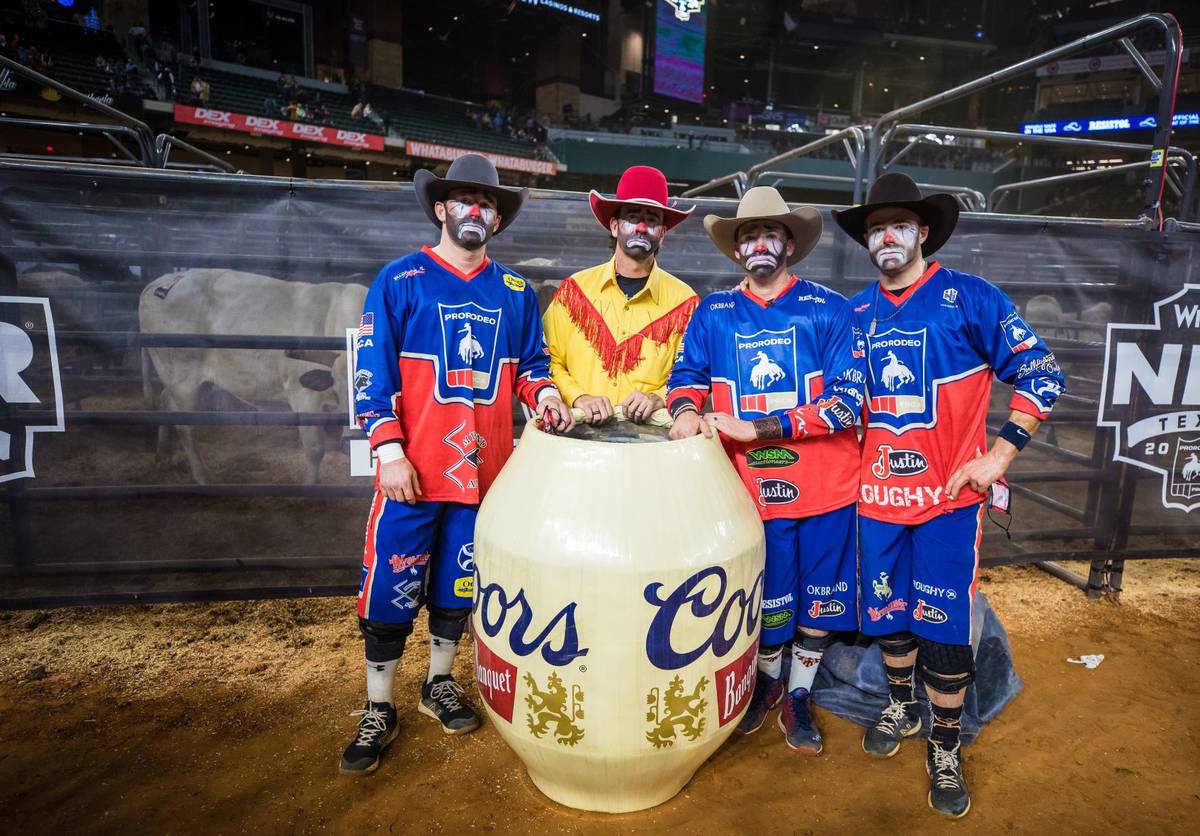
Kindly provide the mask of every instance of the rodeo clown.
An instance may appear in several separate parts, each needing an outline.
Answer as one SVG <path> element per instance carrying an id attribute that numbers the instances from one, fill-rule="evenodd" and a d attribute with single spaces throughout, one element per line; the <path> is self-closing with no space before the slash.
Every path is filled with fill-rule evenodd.
<path id="1" fill-rule="evenodd" d="M 358 336 L 354 384 L 357 418 L 379 460 L 375 492 L 368 521 L 357 610 L 365 643 L 367 700 L 356 736 L 341 758 L 340 771 L 359 774 L 375 770 L 382 750 L 397 736 L 397 714 L 391 697 L 395 671 L 421 604 L 429 608 L 430 662 L 417 710 L 434 718 L 448 735 L 475 730 L 481 721 L 450 673 L 456 649 L 470 611 L 473 581 L 473 533 L 479 501 L 513 449 L 512 400 L 514 393 L 556 431 L 568 431 L 573 422 L 550 379 L 535 291 L 524 279 L 486 256 L 487 242 L 515 220 L 528 191 L 501 187 L 493 164 L 480 155 L 464 155 L 453 162 L 443 180 L 423 169 L 413 178 L 417 201 L 441 231 L 440 243 L 392 262 L 379 272 L 367 295 Z"/>
<path id="2" fill-rule="evenodd" d="M 727 451 L 764 519 L 766 553 L 761 632 L 755 689 L 738 731 L 749 734 L 761 727 L 768 711 L 787 695 L 778 722 L 790 747 L 806 754 L 819 754 L 824 744 L 810 714 L 808 696 L 832 630 L 856 630 L 855 500 L 857 496 L 859 452 L 854 426 L 862 404 L 863 360 L 852 351 L 852 314 L 845 298 L 828 288 L 792 275 L 788 268 L 808 255 L 822 236 L 821 216 L 810 206 L 791 211 L 775 188 L 757 187 L 745 192 L 734 218 L 705 217 L 704 226 L 716 246 L 746 273 L 740 287 L 708 296 L 693 315 L 669 381 L 668 407 L 674 418 L 672 439 L 720 431 Z M 783 648 L 792 641 L 790 670 L 784 683 Z M 703 417 L 698 413 L 711 389 L 715 412 Z"/>
<path id="3" fill-rule="evenodd" d="M 939 193 L 923 199 L 911 178 L 890 172 L 874 182 L 865 205 L 834 213 L 837 223 L 853 240 L 867 248 L 879 279 L 851 300 L 859 328 L 856 347 L 869 355 L 860 496 L 861 630 L 880 642 L 889 685 L 889 703 L 862 741 L 865 752 L 881 759 L 895 755 L 903 738 L 920 732 L 922 724 L 912 688 L 917 663 L 931 700 L 932 722 L 927 750 L 930 807 L 952 818 L 965 815 L 971 804 L 961 765 L 959 733 L 965 691 L 975 675 L 970 643 L 973 599 L 977 584 L 981 527 L 988 493 L 1051 410 L 1063 387 L 1063 376 L 1053 356 L 1003 292 L 983 278 L 950 270 L 927 258 L 947 242 L 959 217 L 953 198 Z M 1009 418 L 988 451 L 985 424 L 993 374 L 1014 387 Z M 996 491 L 997 505 L 1007 496 L 1007 489 Z"/>
<path id="4" fill-rule="evenodd" d="M 612 416 L 614 405 L 621 405 L 627 418 L 639 424 L 665 405 L 666 382 L 687 323 L 699 300 L 690 287 L 657 265 L 656 257 L 669 230 L 691 214 L 668 205 L 666 176 L 656 168 L 634 165 L 620 177 L 615 198 L 605 198 L 593 190 L 589 196 L 593 214 L 616 243 L 612 260 L 576 273 L 560 284 L 543 318 L 552 378 L 566 402 L 583 411 L 588 424 L 600 424 Z"/>

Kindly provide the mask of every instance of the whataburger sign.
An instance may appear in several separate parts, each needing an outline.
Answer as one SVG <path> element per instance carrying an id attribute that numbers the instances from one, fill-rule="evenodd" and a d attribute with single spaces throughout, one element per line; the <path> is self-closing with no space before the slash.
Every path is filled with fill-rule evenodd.
<path id="1" fill-rule="evenodd" d="M 535 174 L 553 176 L 557 174 L 557 166 L 553 161 L 537 160 L 529 158 L 497 154 L 429 143 L 409 140 L 405 142 L 407 156 L 433 160 L 452 161 L 463 155 L 471 153 L 479 154 L 489 159 L 497 169 L 505 169 Z"/>
<path id="2" fill-rule="evenodd" d="M 176 104 L 174 108 L 174 120 L 178 122 L 262 135 L 272 136 L 375 151 L 383 151 L 385 143 L 384 136 L 329 127 L 293 122 L 287 120 L 254 116 L 207 108 L 187 106 Z"/>

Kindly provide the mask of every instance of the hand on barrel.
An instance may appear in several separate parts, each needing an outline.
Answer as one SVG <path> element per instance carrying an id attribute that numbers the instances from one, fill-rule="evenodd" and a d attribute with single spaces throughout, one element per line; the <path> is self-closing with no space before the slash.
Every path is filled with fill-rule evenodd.
<path id="1" fill-rule="evenodd" d="M 381 462 L 379 466 L 378 490 L 391 500 L 414 504 L 422 493 L 415 469 L 407 458 L 401 458 L 397 460 L 385 463 Z"/>
<path id="2" fill-rule="evenodd" d="M 552 396 L 541 400 L 537 408 L 537 416 L 543 429 L 553 433 L 562 433 L 569 432 L 575 425 L 575 421 L 571 411 L 560 398 Z"/>
<path id="3" fill-rule="evenodd" d="M 711 439 L 713 431 L 709 424 L 696 412 L 692 410 L 685 410 L 677 415 L 669 432 L 669 438 L 676 440 L 687 438 L 700 434 Z"/>
<path id="4" fill-rule="evenodd" d="M 585 415 L 584 422 L 592 425 L 598 425 L 603 423 L 613 416 L 613 407 L 608 398 L 602 395 L 580 395 L 574 402 L 574 407 L 583 411 Z"/>
<path id="5" fill-rule="evenodd" d="M 665 406 L 663 399 L 657 395 L 634 391 L 621 404 L 626 418 L 635 423 L 643 423 L 657 410 Z"/>
<path id="6" fill-rule="evenodd" d="M 706 414 L 705 419 L 708 424 L 725 436 L 733 440 L 744 442 L 756 441 L 757 436 L 754 426 L 751 422 L 735 418 L 729 414 L 720 412 Z"/>

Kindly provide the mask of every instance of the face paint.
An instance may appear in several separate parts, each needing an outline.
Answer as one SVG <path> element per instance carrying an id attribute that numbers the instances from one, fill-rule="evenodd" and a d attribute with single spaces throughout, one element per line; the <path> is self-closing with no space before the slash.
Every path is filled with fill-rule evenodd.
<path id="1" fill-rule="evenodd" d="M 663 223 L 655 216 L 646 217 L 648 213 L 636 213 L 630 212 L 618 220 L 617 238 L 622 251 L 631 258 L 640 261 L 656 254 L 661 245 L 664 232 Z"/>
<path id="2" fill-rule="evenodd" d="M 760 278 L 766 278 L 775 274 L 783 264 L 786 242 L 780 233 L 773 230 L 771 232 L 759 231 L 750 228 L 749 232 L 742 236 L 737 247 L 742 262 L 748 273 Z"/>
<path id="3" fill-rule="evenodd" d="M 907 220 L 874 226 L 868 232 L 867 242 L 870 255 L 874 264 L 884 273 L 895 273 L 903 269 L 918 256 L 919 227 L 914 223 Z"/>
<path id="4" fill-rule="evenodd" d="M 446 222 L 450 235 L 457 244 L 465 249 L 476 250 L 484 246 L 493 234 L 493 228 L 497 215 L 496 210 L 486 204 L 451 199 L 446 202 Z"/>

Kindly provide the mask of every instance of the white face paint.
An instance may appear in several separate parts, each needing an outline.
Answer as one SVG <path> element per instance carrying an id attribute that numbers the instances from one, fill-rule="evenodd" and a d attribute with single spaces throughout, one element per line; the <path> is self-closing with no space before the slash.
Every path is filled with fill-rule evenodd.
<path id="1" fill-rule="evenodd" d="M 453 198 L 446 202 L 447 224 L 454 240 L 465 248 L 473 250 L 482 247 L 491 236 L 497 216 L 496 208 L 466 197 L 457 199 Z"/>
<path id="2" fill-rule="evenodd" d="M 617 221 L 617 236 L 620 247 L 627 255 L 640 260 L 656 253 L 661 245 L 664 232 L 661 211 L 650 209 L 625 209 Z"/>
<path id="3" fill-rule="evenodd" d="M 871 259 L 880 270 L 887 273 L 898 271 L 908 265 L 918 255 L 919 227 L 914 221 L 897 221 L 892 223 L 874 225 L 868 230 L 867 241 Z"/>
<path id="4" fill-rule="evenodd" d="M 746 229 L 738 236 L 738 252 L 746 271 L 760 278 L 766 278 L 777 272 L 783 262 L 783 257 L 786 247 L 786 234 L 782 229 L 764 226 L 754 226 Z"/>

